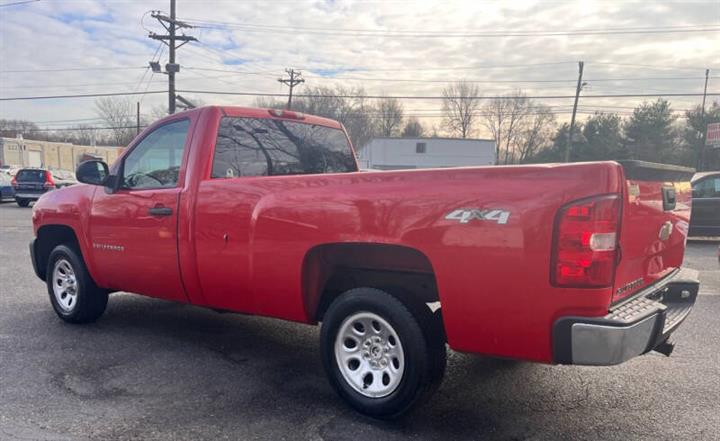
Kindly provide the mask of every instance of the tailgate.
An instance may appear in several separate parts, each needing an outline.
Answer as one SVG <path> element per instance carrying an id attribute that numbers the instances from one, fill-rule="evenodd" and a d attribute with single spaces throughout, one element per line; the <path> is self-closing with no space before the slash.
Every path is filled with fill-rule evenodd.
<path id="1" fill-rule="evenodd" d="M 620 260 L 617 267 L 613 295 L 613 303 L 623 300 L 639 290 L 672 273 L 682 265 L 689 224 L 691 208 L 691 189 L 690 180 L 694 173 L 693 169 L 683 167 L 637 161 L 619 161 L 623 167 L 626 181 L 619 242 Z"/>

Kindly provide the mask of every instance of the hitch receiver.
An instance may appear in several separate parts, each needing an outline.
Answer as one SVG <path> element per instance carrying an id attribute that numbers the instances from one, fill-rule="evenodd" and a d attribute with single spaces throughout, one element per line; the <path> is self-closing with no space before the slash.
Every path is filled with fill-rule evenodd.
<path id="1" fill-rule="evenodd" d="M 652 349 L 655 351 L 664 355 L 668 357 L 670 356 L 674 349 L 674 343 L 670 342 L 669 339 L 662 342 Z"/>

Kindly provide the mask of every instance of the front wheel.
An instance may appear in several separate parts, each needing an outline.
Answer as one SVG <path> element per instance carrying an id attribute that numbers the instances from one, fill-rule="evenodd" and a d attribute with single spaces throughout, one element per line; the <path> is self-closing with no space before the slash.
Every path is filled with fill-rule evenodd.
<path id="1" fill-rule="evenodd" d="M 361 413 L 378 418 L 394 418 L 406 412 L 432 392 L 441 381 L 444 372 L 446 355 L 444 342 L 433 334 L 437 329 L 424 329 L 420 326 L 429 323 L 418 315 L 424 313 L 420 309 L 414 314 L 396 298 L 381 290 L 369 288 L 357 288 L 340 295 L 330 306 L 324 317 L 321 333 L 321 350 L 324 367 L 331 383 L 343 399 Z"/>
<path id="2" fill-rule="evenodd" d="M 59 245 L 49 255 L 46 281 L 51 303 L 57 315 L 66 322 L 75 323 L 86 323 L 96 321 L 105 311 L 108 299 L 108 292 L 98 287 L 91 278 L 81 257 L 74 249 L 65 245 Z"/>

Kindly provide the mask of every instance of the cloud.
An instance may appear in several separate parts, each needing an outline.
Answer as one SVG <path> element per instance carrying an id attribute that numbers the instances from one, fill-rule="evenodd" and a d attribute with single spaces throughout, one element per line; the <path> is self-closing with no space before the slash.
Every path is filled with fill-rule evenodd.
<path id="1" fill-rule="evenodd" d="M 518 36 L 490 38 L 456 37 L 450 34 L 495 31 L 553 31 L 720 24 L 720 4 L 714 2 L 649 4 L 645 2 L 596 1 L 592 2 L 362 1 L 204 1 L 178 0 L 178 16 L 200 25 L 183 31 L 198 38 L 200 43 L 189 43 L 178 50 L 178 61 L 184 66 L 177 79 L 179 89 L 284 93 L 287 89 L 276 81 L 287 66 L 306 70 L 306 86 L 342 84 L 353 88 L 362 85 L 369 94 L 406 95 L 440 95 L 444 81 L 463 79 L 488 81 L 531 80 L 566 82 L 508 83 L 479 83 L 484 95 L 495 95 L 521 88 L 531 95 L 573 94 L 578 60 L 586 60 L 585 75 L 592 87 L 587 93 L 678 92 L 701 92 L 704 66 L 720 68 L 719 33 L 675 33 L 671 34 Z M 147 38 L 147 31 L 165 32 L 147 13 L 149 9 L 168 10 L 168 1 L 43 1 L 3 10 L 0 19 L 0 70 L 94 67 L 120 67 L 136 69 L 9 73 L 0 73 L 0 97 L 54 94 L 165 90 L 165 76 L 148 74 L 143 68 L 161 47 L 159 42 Z M 93 99 L 0 102 L 0 118 L 21 118 L 39 121 L 94 117 Z M 207 103 L 250 105 L 251 97 L 199 95 Z M 438 113 L 439 101 L 405 101 L 409 112 Z M 583 106 L 635 106 L 643 99 L 611 100 L 580 101 Z M 692 77 L 688 80 L 592 81 L 599 78 Z M 152 106 L 165 104 L 164 95 L 149 95 L 143 98 L 143 107 L 148 114 Z M 677 110 L 700 103 L 696 98 L 671 99 Z M 551 106 L 568 106 L 572 101 L 547 101 Z M 425 33 L 446 33 L 444 37 L 418 35 Z M 167 63 L 167 50 L 163 50 L 161 65 Z M 664 69 L 638 65 L 671 66 Z"/>

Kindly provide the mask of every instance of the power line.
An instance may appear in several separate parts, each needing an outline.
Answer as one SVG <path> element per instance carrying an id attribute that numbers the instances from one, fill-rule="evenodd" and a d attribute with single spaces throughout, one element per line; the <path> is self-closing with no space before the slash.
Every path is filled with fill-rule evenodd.
<path id="1" fill-rule="evenodd" d="M 390 78 L 335 77 L 330 77 L 319 75 L 309 75 L 310 78 L 326 80 L 346 80 L 392 82 L 444 83 L 449 80 Z M 656 81 L 680 81 L 703 80 L 703 77 L 619 77 L 617 78 L 591 78 L 586 81 L 591 82 L 609 82 Z M 495 83 L 499 84 L 528 83 L 557 83 L 557 84 L 574 82 L 574 79 L 560 79 L 556 80 L 534 79 L 502 80 L 484 79 L 468 79 L 467 82 L 489 84 Z M 67 87 L 84 87 L 114 85 L 137 84 L 134 82 L 104 82 L 100 83 L 91 83 L 67 85 L 44 85 L 40 86 L 26 85 L 2 87 L 3 89 L 44 88 Z M 246 75 L 263 76 L 269 78 L 276 78 L 273 74 L 257 71 L 246 71 L 200 67 L 183 66 L 185 69 L 227 73 L 231 75 Z M 71 70 L 108 70 L 105 68 L 80 68 L 76 69 L 52 69 L 25 71 L 0 71 L 0 73 L 17 72 L 49 72 Z M 148 67 L 133 67 L 131 68 L 110 68 L 110 70 L 125 69 L 142 69 L 147 71 Z M 710 79 L 718 79 L 720 76 L 711 76 Z M 204 78 L 219 78 L 219 76 Z"/>
<path id="2" fill-rule="evenodd" d="M 124 96 L 165 93 L 163 91 L 156 90 L 144 92 L 123 92 L 57 95 L 43 96 L 9 97 L 0 98 L 0 101 L 9 101 L 55 99 L 87 98 L 91 97 Z M 436 95 L 428 96 L 411 96 L 361 95 L 315 95 L 301 94 L 294 96 L 302 98 L 322 97 L 327 98 L 343 98 L 376 99 L 392 98 L 414 100 L 440 100 L 446 97 Z M 601 98 L 651 98 L 674 97 L 701 97 L 703 93 L 658 93 L 656 94 L 606 94 L 584 95 L 584 99 Z M 287 95 L 280 93 L 246 92 L 213 91 L 208 90 L 177 90 L 177 92 L 199 94 L 229 95 L 242 96 L 284 97 Z M 574 95 L 524 95 L 523 98 L 534 99 L 574 99 Z M 495 99 L 510 99 L 522 97 L 517 95 L 496 95 L 494 96 L 481 96 L 463 97 L 470 99 L 486 100 Z M 706 96 L 720 96 L 720 93 L 708 92 Z M 449 97 L 453 99 L 462 97 Z"/>
<path id="3" fill-rule="evenodd" d="M 63 88 L 68 89 L 72 89 L 80 87 L 86 87 L 107 86 L 114 85 L 112 86 L 138 85 L 132 89 L 136 90 L 139 89 L 140 85 L 137 81 L 128 81 L 126 82 L 112 82 L 94 83 L 74 84 L 68 85 L 64 84 L 56 85 L 46 85 L 36 86 L 28 85 L 12 86 L 4 87 L 0 88 L 1 90 L 44 89 Z"/>
<path id="4" fill-rule="evenodd" d="M 686 67 L 663 65 L 645 64 L 623 63 L 606 62 L 598 61 L 592 61 L 587 64 L 612 66 L 631 67 L 659 69 L 697 71 L 706 69 L 704 67 Z"/>
<path id="5" fill-rule="evenodd" d="M 150 69 L 150 65 L 148 65 L 145 69 L 137 85 L 134 89 L 135 90 L 139 90 L 145 78 L 145 77 Z M 162 41 L 161 43 L 159 43 L 152 57 L 152 61 L 155 61 L 155 59 L 158 54 L 163 47 Z M 152 79 L 152 74 L 151 77 Z"/>
<path id="6" fill-rule="evenodd" d="M 688 33 L 697 33 L 720 32 L 720 27 L 701 29 L 669 30 L 627 31 L 622 31 L 564 32 L 524 33 L 486 34 L 448 34 L 444 35 L 424 34 L 371 33 L 343 33 L 342 31 L 330 32 L 299 31 L 290 29 L 281 29 L 273 30 L 236 27 L 246 33 L 252 33 L 263 34 L 267 33 L 276 34 L 290 34 L 295 35 L 299 33 L 310 35 L 341 37 L 372 37 L 395 38 L 440 38 L 444 39 L 455 38 L 461 38 L 465 39 L 474 38 L 497 38 L 520 37 L 542 37 L 565 36 L 583 36 L 643 34 L 665 34 Z"/>
<path id="7" fill-rule="evenodd" d="M 499 65 L 489 64 L 469 66 L 430 67 L 396 68 L 351 68 L 349 69 L 337 66 L 333 67 L 317 67 L 313 68 L 307 67 L 301 67 L 301 69 L 308 70 L 339 70 L 345 72 L 387 72 L 418 71 L 418 70 L 427 71 L 469 70 L 502 69 L 529 68 L 547 66 L 570 64 L 574 64 L 576 61 L 559 61 L 555 62 L 528 63 L 522 64 L 507 64 Z"/>
<path id="8" fill-rule="evenodd" d="M 343 77 L 331 77 L 319 75 L 307 75 L 308 78 L 335 80 L 375 81 L 388 82 L 407 82 L 430 83 L 448 83 L 449 79 L 420 79 L 398 78 L 381 78 Z M 644 78 L 604 78 L 588 79 L 587 82 L 606 82 L 629 81 L 661 81 L 701 80 L 705 77 L 646 77 Z M 577 79 L 569 79 L 547 80 L 540 79 L 504 80 L 468 79 L 463 79 L 461 80 L 469 83 L 574 83 Z"/>
<path id="9" fill-rule="evenodd" d="M 352 77 L 340 76 L 310 75 L 303 75 L 308 78 L 343 81 L 345 80 L 368 81 L 395 82 L 445 83 L 451 82 L 447 79 L 425 79 L 403 78 Z M 599 78 L 591 78 L 586 81 L 591 82 L 608 82 L 631 81 L 679 81 L 702 80 L 705 78 L 700 76 L 694 77 L 685 76 L 681 77 L 676 76 L 672 77 L 654 76 L 656 77 L 635 77 Z M 577 80 L 573 78 L 571 79 L 526 79 L 508 80 L 486 79 L 463 79 L 463 81 L 474 83 L 573 83 Z M 265 71 L 245 71 L 229 69 L 220 69 L 203 67 L 187 66 L 183 65 L 184 69 L 218 72 L 225 72 L 229 74 L 246 75 L 256 75 L 260 76 L 275 77 Z M 323 69 L 305 69 L 314 72 L 316 72 Z M 720 78 L 719 76 L 709 77 L 712 79 Z M 342 72 L 337 75 L 344 75 Z"/>
<path id="10" fill-rule="evenodd" d="M 110 130 L 125 129 L 133 129 L 137 127 L 136 125 L 128 125 L 124 126 L 96 126 L 47 128 L 31 130 L 35 132 L 70 131 Z M 358 112 L 358 114 L 350 115 L 345 115 L 343 119 L 352 119 L 361 118 L 380 119 L 384 117 L 381 112 L 369 113 Z M 436 119 L 444 116 L 441 114 L 408 113 L 403 116 L 407 118 L 431 118 Z M 526 115 L 536 115 L 544 113 L 549 113 L 554 115 L 571 114 L 570 110 L 564 111 L 530 112 Z M 600 112 L 588 110 L 578 110 L 576 113 L 586 115 L 593 115 Z M 472 116 L 488 116 L 494 114 L 487 112 L 474 112 Z M 626 116 L 632 115 L 632 112 L 611 112 L 614 114 Z M 141 129 L 149 126 L 147 125 L 140 125 Z M 678 110 L 676 113 L 682 111 Z"/>
<path id="11" fill-rule="evenodd" d="M 56 128 L 34 129 L 29 132 L 43 132 L 66 131 L 79 131 L 102 130 L 107 130 L 130 129 L 134 129 L 138 127 L 135 125 L 128 126 L 101 127 L 72 127 Z M 149 127 L 146 125 L 141 125 L 140 128 Z"/>
<path id="12" fill-rule="evenodd" d="M 0 71 L 0 73 L 33 73 L 54 72 L 77 71 L 99 71 L 110 70 L 114 71 L 121 70 L 129 70 L 146 69 L 145 65 L 140 67 L 90 67 L 68 68 L 53 68 L 37 69 L 15 70 L 4 70 Z"/>
<path id="13" fill-rule="evenodd" d="M 327 98 L 347 98 L 370 99 L 379 99 L 390 98 L 416 100 L 441 100 L 447 97 L 436 95 L 426 96 L 400 96 L 396 95 L 392 96 L 380 95 L 313 95 L 301 94 L 295 96 L 302 98 L 322 97 Z M 666 93 L 664 94 L 606 94 L 584 95 L 584 98 L 641 98 L 664 97 L 693 97 L 702 96 L 702 93 Z M 282 97 L 286 95 L 279 93 L 241 92 L 194 90 L 180 90 L 180 92 L 187 93 L 205 94 L 226 95 L 249 96 Z M 522 97 L 530 99 L 574 99 L 575 95 L 524 95 Z M 462 98 L 483 100 L 520 98 L 521 96 L 505 95 L 499 95 L 495 96 L 448 97 L 458 99 Z M 720 96 L 720 93 L 708 93 L 707 96 Z"/>
<path id="14" fill-rule="evenodd" d="M 350 68 L 335 66 L 315 67 L 301 66 L 300 68 L 307 71 L 320 71 L 324 70 L 339 71 L 339 74 L 358 72 L 382 72 L 425 71 L 475 70 L 528 68 L 555 65 L 574 64 L 574 61 L 560 61 L 556 62 L 518 64 L 460 66 L 434 67 L 392 68 L 376 68 L 356 67 Z M 20 69 L 0 70 L 0 73 L 30 73 L 84 71 L 105 71 L 132 70 L 147 69 L 147 66 L 125 67 L 121 66 L 113 67 L 64 67 L 33 69 Z M 610 66 L 619 66 L 691 71 L 704 71 L 705 67 L 686 67 L 663 65 L 655 65 L 591 61 L 586 64 Z M 226 72 L 243 72 L 239 71 L 214 69 L 203 67 L 194 67 L 182 66 L 189 69 L 216 70 Z M 249 75 L 271 74 L 271 71 L 253 72 L 247 71 Z M 186 48 L 191 52 L 199 54 L 196 50 Z M 207 58 L 214 62 L 218 60 Z M 208 45 L 201 45 L 207 49 Z M 715 76 L 710 78 L 719 78 Z"/>
<path id="15" fill-rule="evenodd" d="M 215 72 L 223 72 L 231 74 L 244 75 L 254 75 L 265 76 L 269 78 L 275 78 L 276 76 L 270 71 L 246 71 L 225 69 L 221 69 L 201 67 L 193 67 L 182 65 L 183 69 L 194 70 L 206 71 Z"/>
<path id="16" fill-rule="evenodd" d="M 41 0 L 23 0 L 25 1 L 20 1 L 9 3 L 0 4 L 0 7 L 5 7 L 14 6 L 32 3 L 38 2 Z"/>
<path id="17" fill-rule="evenodd" d="M 166 93 L 165 91 L 161 91 L 132 92 L 117 92 L 103 93 L 81 94 L 77 94 L 42 96 L 16 97 L 6 97 L 0 98 L 0 101 L 9 101 L 32 100 L 57 99 L 85 98 L 115 96 L 126 96 L 148 94 L 153 94 Z"/>
<path id="18" fill-rule="evenodd" d="M 246 32 L 257 33 L 268 33 L 295 34 L 299 33 L 319 35 L 348 36 L 382 36 L 400 38 L 482 38 L 546 36 L 611 35 L 640 34 L 679 33 L 704 32 L 715 32 L 720 31 L 720 27 L 715 24 L 687 26 L 650 27 L 591 29 L 582 29 L 563 31 L 532 30 L 526 31 L 503 31 L 465 32 L 429 31 L 424 32 L 397 30 L 389 31 L 373 29 L 322 28 L 287 26 L 258 25 L 254 24 L 205 20 L 188 20 L 189 23 L 193 23 L 195 27 L 240 29 Z"/>

